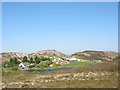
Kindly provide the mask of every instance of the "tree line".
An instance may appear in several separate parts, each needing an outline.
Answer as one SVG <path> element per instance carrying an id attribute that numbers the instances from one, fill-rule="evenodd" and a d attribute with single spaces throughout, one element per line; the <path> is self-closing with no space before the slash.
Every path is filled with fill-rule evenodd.
<path id="1" fill-rule="evenodd" d="M 52 63 L 52 60 L 50 58 L 44 57 L 40 57 L 36 56 L 35 58 L 30 57 L 29 59 L 27 56 L 24 56 L 20 62 L 16 57 L 12 58 L 11 57 L 9 61 L 5 61 L 2 66 L 6 68 L 7 67 L 11 67 L 18 66 L 22 61 L 23 63 L 26 62 L 31 63 L 38 64 L 43 61 L 50 61 L 48 62 Z"/>

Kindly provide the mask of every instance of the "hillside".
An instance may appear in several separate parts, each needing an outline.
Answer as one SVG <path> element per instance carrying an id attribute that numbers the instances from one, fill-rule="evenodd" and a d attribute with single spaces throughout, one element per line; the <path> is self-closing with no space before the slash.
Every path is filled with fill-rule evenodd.
<path id="1" fill-rule="evenodd" d="M 0 53 L 0 59 L 2 59 L 2 61 L 6 61 L 11 60 L 9 59 L 15 57 L 18 58 L 19 61 L 22 57 L 27 56 L 27 58 L 29 54 L 25 53 L 15 52 L 7 52 L 5 53 Z"/>
<path id="2" fill-rule="evenodd" d="M 80 59 L 93 60 L 108 60 L 109 61 L 113 59 L 118 56 L 118 53 L 117 52 L 109 51 L 94 51 L 90 50 L 88 51 L 78 52 L 71 55 L 72 56 Z"/>
<path id="3" fill-rule="evenodd" d="M 11 60 L 9 59 L 15 57 L 19 60 L 20 60 L 25 56 L 29 57 L 27 58 L 33 57 L 34 58 L 36 56 L 45 56 L 43 55 L 52 56 L 57 56 L 61 57 L 68 56 L 56 50 L 42 50 L 34 53 L 29 54 L 27 53 L 11 52 L 7 53 L 9 52 L 6 53 L 0 53 L 0 59 L 2 59 L 2 61 L 6 61 Z"/>
<path id="4" fill-rule="evenodd" d="M 86 60 L 83 60 L 88 62 L 71 61 L 71 62 L 61 59 L 63 57 L 67 57 L 69 56 L 67 56 L 63 54 L 58 51 L 54 50 L 43 50 L 45 51 L 41 51 L 34 53 L 30 54 L 12 53 L 3 53 L 4 58 L 15 57 L 20 58 L 26 55 L 28 57 L 32 57 L 44 55 L 46 56 L 53 55 L 52 59 L 56 61 L 54 65 L 52 67 L 47 64 L 49 60 L 45 61 L 41 61 L 40 63 L 36 63 L 32 68 L 25 68 L 24 70 L 19 67 L 8 66 L 7 63 L 3 69 L 2 68 L 3 83 L 2 81 L 3 88 L 47 88 L 45 87 L 52 88 L 95 88 L 117 88 L 118 86 L 118 61 L 120 57 L 119 57 L 115 58 L 116 57 L 117 53 L 113 52 L 95 51 L 89 51 L 79 52 L 71 55 L 71 56 L 68 57 L 77 57 L 81 59 L 81 58 Z M 103 63 L 91 62 L 87 60 L 99 60 L 97 59 L 106 60 L 112 60 L 114 57 L 113 61 L 101 62 Z M 68 68 L 70 69 L 66 69 L 57 71 L 52 71 L 53 69 L 57 69 L 59 68 Z M 57 61 L 64 62 L 64 64 L 60 64 L 56 63 Z M 39 72 L 39 70 L 43 71 L 46 70 L 43 74 L 43 72 Z M 61 56 L 61 58 L 59 57 L 55 57 L 55 55 L 57 56 Z M 34 72 L 30 72 L 27 70 L 30 70 Z M 55 62 L 51 63 L 53 64 Z M 7 65 L 7 69 L 6 67 Z"/>
<path id="5" fill-rule="evenodd" d="M 85 66 L 77 68 L 68 69 L 64 70 L 49 72 L 34 72 L 34 73 L 22 71 L 23 70 L 15 71 L 6 71 L 4 70 L 2 74 L 3 78 L 2 80 L 3 82 L 3 88 L 47 88 L 45 87 L 50 88 L 102 88 L 118 88 L 118 62 L 104 62 L 104 63 L 92 65 Z"/>
<path id="6" fill-rule="evenodd" d="M 32 57 L 44 55 L 53 56 L 60 56 L 61 57 L 68 56 L 56 50 L 41 50 L 43 51 L 39 51 L 35 53 L 32 53 L 30 56 Z"/>
<path id="7" fill-rule="evenodd" d="M 29 57 L 27 58 L 33 57 L 33 58 L 37 56 L 51 56 L 66 57 L 75 57 L 79 59 L 88 60 L 104 60 L 102 61 L 106 60 L 109 61 L 113 60 L 117 55 L 118 57 L 118 53 L 117 52 L 109 51 L 92 51 L 88 50 L 90 51 L 86 50 L 88 51 L 78 52 L 71 55 L 67 55 L 56 50 L 42 50 L 34 53 L 29 54 L 27 53 L 12 52 L 2 53 L 0 53 L 0 58 L 2 61 L 6 61 L 11 60 L 9 59 L 15 57 L 19 60 L 20 60 L 25 56 Z"/>

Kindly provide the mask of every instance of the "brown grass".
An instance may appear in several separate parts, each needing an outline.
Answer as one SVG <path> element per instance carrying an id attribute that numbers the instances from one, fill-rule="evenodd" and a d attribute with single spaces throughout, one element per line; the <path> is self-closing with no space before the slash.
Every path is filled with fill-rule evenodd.
<path id="1" fill-rule="evenodd" d="M 117 62 L 107 62 L 103 63 L 94 65 L 91 65 L 79 68 L 75 68 L 66 70 L 63 70 L 51 72 L 33 72 L 33 73 L 21 71 L 5 72 L 3 74 L 3 82 L 4 87 L 11 88 L 11 87 L 14 88 L 117 88 L 118 86 L 118 71 Z"/>

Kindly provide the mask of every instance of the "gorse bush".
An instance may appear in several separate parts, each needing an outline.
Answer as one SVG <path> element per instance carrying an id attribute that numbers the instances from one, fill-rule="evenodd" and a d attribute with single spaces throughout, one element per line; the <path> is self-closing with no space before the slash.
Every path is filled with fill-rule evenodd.
<path id="1" fill-rule="evenodd" d="M 60 64 L 59 64 L 55 64 L 53 65 L 60 66 Z"/>

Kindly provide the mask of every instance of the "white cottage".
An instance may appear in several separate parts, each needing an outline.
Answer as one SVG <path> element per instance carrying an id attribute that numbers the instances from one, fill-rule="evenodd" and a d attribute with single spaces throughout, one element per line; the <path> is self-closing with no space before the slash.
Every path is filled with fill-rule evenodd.
<path id="1" fill-rule="evenodd" d="M 72 61 L 77 61 L 77 59 L 73 57 L 69 57 L 65 59 Z"/>
<path id="2" fill-rule="evenodd" d="M 50 67 L 53 67 L 53 64 L 50 64 Z"/>
<path id="3" fill-rule="evenodd" d="M 21 63 L 20 62 L 19 67 L 27 67 L 31 64 L 27 62 L 23 62 L 25 63 Z"/>

